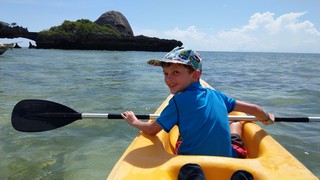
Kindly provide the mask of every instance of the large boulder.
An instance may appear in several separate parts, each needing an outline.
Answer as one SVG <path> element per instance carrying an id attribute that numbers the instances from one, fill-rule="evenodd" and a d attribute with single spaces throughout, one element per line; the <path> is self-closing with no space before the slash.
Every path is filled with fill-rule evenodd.
<path id="1" fill-rule="evenodd" d="M 95 22 L 97 24 L 102 26 L 106 24 L 107 24 L 113 27 L 120 32 L 124 34 L 129 36 L 133 36 L 134 35 L 130 25 L 128 21 L 122 13 L 115 11 L 108 11 L 100 16 Z"/>

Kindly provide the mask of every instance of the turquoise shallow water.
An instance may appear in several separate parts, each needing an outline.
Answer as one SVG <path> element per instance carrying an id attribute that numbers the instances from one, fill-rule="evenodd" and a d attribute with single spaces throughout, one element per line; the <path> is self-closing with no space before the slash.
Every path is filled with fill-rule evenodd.
<path id="1" fill-rule="evenodd" d="M 66 105 L 79 112 L 98 113 L 119 113 L 129 109 L 139 114 L 153 113 L 169 93 L 163 82 L 162 69 L 146 65 L 146 60 L 152 58 L 161 58 L 166 53 L 156 52 L 121 52 L 99 51 L 77 51 L 22 49 L 7 50 L 0 58 L 0 179 L 105 179 L 118 159 L 136 135 L 138 131 L 121 120 L 89 119 L 81 120 L 59 129 L 38 133 L 26 133 L 15 131 L 12 127 L 10 121 L 11 112 L 15 104 L 22 99 L 43 99 L 55 101 Z M 320 54 L 265 53 L 207 52 L 201 52 L 204 63 L 203 79 L 216 88 L 237 99 L 258 104 L 278 116 L 320 116 L 320 60 Z M 320 178 L 320 142 L 319 137 L 320 123 L 278 123 L 263 128 L 316 175 Z"/>

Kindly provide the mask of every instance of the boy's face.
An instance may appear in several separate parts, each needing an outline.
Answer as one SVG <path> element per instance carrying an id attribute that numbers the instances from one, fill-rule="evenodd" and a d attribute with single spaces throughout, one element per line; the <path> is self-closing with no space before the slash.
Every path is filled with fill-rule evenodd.
<path id="1" fill-rule="evenodd" d="M 200 73 L 199 71 L 195 71 L 191 72 L 185 67 L 181 65 L 172 63 L 170 66 L 165 66 L 163 67 L 163 71 L 165 79 L 165 82 L 169 89 L 171 94 L 175 94 L 181 92 L 187 88 L 191 83 L 198 81 L 200 77 Z"/>

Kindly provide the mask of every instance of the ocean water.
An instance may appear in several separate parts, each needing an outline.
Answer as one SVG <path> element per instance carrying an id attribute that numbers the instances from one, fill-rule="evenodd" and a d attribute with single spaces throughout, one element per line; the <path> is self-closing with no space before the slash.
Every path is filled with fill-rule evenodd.
<path id="1" fill-rule="evenodd" d="M 138 131 L 122 120 L 92 119 L 79 120 L 59 129 L 37 133 L 18 132 L 11 125 L 11 112 L 16 103 L 24 99 L 40 99 L 58 102 L 83 113 L 120 113 L 127 110 L 131 110 L 138 114 L 144 114 L 153 113 L 167 96 L 169 92 L 163 81 L 162 68 L 148 66 L 145 61 L 152 58 L 160 58 L 164 56 L 165 52 L 149 52 L 83 51 L 47 50 L 27 49 L 13 49 L 0 56 L 0 179 L 105 179 L 116 162 L 136 135 Z M 239 100 L 258 104 L 271 113 L 285 117 L 320 116 L 320 54 L 268 53 L 207 52 L 200 52 L 204 62 L 204 68 L 202 78 L 215 88 Z M 276 123 L 271 126 L 262 126 L 265 130 L 317 176 L 320 177 L 320 140 L 319 136 L 320 128 L 320 123 Z"/>

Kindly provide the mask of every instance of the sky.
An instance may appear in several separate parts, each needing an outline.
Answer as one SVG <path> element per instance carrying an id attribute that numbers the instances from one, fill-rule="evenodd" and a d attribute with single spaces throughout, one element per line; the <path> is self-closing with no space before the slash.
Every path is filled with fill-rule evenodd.
<path id="1" fill-rule="evenodd" d="M 126 17 L 135 35 L 142 35 L 167 39 L 173 39 L 180 40 L 184 46 L 199 51 L 224 51 L 247 52 L 277 52 L 320 53 L 320 0 L 270 0 L 266 1 L 252 0 L 241 1 L 237 0 L 174 0 L 163 0 L 159 1 L 145 0 L 48 0 L 0 0 L 0 21 L 8 23 L 17 23 L 18 26 L 27 27 L 30 32 L 38 32 L 62 24 L 64 20 L 75 21 L 79 19 L 87 19 L 94 21 L 98 19 L 100 15 L 108 11 L 113 10 L 120 12 Z M 27 46 L 30 40 L 20 39 L 0 39 L 1 42 L 13 42 L 21 41 L 22 46 Z"/>

